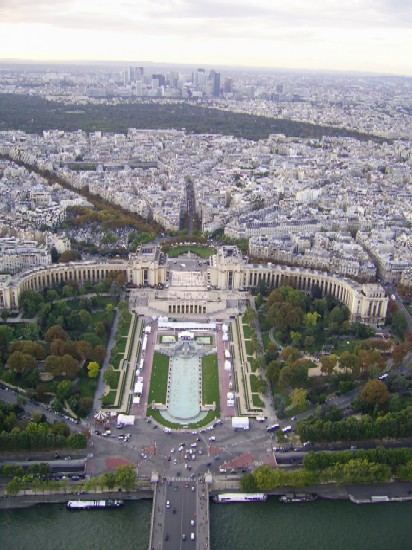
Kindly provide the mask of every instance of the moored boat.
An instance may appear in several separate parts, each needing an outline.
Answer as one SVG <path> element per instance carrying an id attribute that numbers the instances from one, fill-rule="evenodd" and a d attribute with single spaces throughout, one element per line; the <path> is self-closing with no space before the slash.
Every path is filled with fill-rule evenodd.
<path id="1" fill-rule="evenodd" d="M 279 497 L 279 501 L 282 503 L 292 503 L 311 502 L 317 499 L 317 495 L 310 493 L 286 493 L 286 494 Z"/>
<path id="2" fill-rule="evenodd" d="M 214 497 L 214 502 L 218 503 L 237 502 L 262 502 L 267 500 L 267 495 L 264 493 L 222 493 Z"/>
<path id="3" fill-rule="evenodd" d="M 70 510 L 95 509 L 106 509 L 119 508 L 124 505 L 124 501 L 120 499 L 108 499 L 106 500 L 69 500 L 66 505 L 66 508 Z"/>

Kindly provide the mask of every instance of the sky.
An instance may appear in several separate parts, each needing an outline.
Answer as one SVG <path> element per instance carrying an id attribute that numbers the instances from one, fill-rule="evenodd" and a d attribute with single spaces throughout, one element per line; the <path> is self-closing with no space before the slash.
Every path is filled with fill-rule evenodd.
<path id="1" fill-rule="evenodd" d="M 296 69 L 354 71 L 412 75 L 412 0 L 116 0 L 0 0 L 0 59 L 44 61 L 117 61 L 220 66 L 270 67 Z"/>

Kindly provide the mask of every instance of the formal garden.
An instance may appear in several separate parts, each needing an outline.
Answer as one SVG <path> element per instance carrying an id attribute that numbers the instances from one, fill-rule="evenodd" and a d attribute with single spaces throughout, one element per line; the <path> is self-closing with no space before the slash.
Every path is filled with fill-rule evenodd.
<path id="1" fill-rule="evenodd" d="M 0 326 L 0 380 L 10 387 L 20 388 L 20 393 L 28 398 L 48 405 L 58 412 L 65 411 L 72 416 L 85 416 L 91 411 L 100 370 L 106 355 L 106 350 L 121 289 L 115 279 L 94 285 L 89 283 L 82 288 L 67 284 L 40 292 L 26 291 L 21 294 L 22 321 L 16 322 L 3 315 L 4 322 Z"/>

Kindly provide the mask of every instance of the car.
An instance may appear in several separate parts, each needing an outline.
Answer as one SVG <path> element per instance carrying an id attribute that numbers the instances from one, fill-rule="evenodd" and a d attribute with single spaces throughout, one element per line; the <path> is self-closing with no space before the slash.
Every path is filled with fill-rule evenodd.
<path id="1" fill-rule="evenodd" d="M 185 541 L 186 539 L 186 534 L 182 534 L 182 540 Z"/>
<path id="2" fill-rule="evenodd" d="M 166 508 L 170 508 L 170 502 L 168 499 L 166 502 Z"/>
<path id="3" fill-rule="evenodd" d="M 174 459 L 173 463 L 176 465 L 177 463 L 177 459 Z"/>
<path id="4" fill-rule="evenodd" d="M 192 492 L 196 491 L 195 490 L 195 488 L 193 485 L 191 488 Z"/>
<path id="5" fill-rule="evenodd" d="M 173 453 L 175 452 L 175 450 L 173 447 L 170 452 Z"/>
<path id="6" fill-rule="evenodd" d="M 209 441 L 214 442 L 216 441 L 216 439 L 213 435 L 212 437 L 209 437 Z"/>
<path id="7" fill-rule="evenodd" d="M 166 533 L 164 536 L 164 541 L 168 541 L 169 537 L 170 536 Z"/>
<path id="8" fill-rule="evenodd" d="M 215 460 L 219 460 L 220 458 L 220 456 L 219 455 L 215 455 L 214 458 Z"/>
<path id="9" fill-rule="evenodd" d="M 189 486 L 189 484 L 187 483 L 185 483 L 185 488 L 188 488 Z"/>
<path id="10" fill-rule="evenodd" d="M 212 462 L 208 462 L 207 465 L 209 468 L 212 464 Z"/>
<path id="11" fill-rule="evenodd" d="M 176 509 L 174 506 L 172 509 L 172 513 L 175 514 L 176 513 Z"/>
<path id="12" fill-rule="evenodd" d="M 195 524 L 195 520 L 192 519 L 190 523 L 191 523 L 191 526 L 194 526 Z"/>
<path id="13" fill-rule="evenodd" d="M 177 486 L 175 486 L 174 489 L 175 492 L 179 491 L 179 487 Z"/>

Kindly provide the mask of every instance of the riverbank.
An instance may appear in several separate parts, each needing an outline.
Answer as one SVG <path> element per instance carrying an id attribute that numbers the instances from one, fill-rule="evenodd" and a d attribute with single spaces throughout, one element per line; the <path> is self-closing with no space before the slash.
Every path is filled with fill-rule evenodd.
<path id="1" fill-rule="evenodd" d="M 312 493 L 323 499 L 332 501 L 347 500 L 357 504 L 383 502 L 405 502 L 412 501 L 412 482 L 403 482 L 395 481 L 390 483 L 361 485 L 341 486 L 329 484 L 294 488 L 290 487 L 282 487 L 272 491 L 267 491 L 268 496 L 278 497 L 290 492 L 307 493 Z M 137 491 L 100 491 L 81 495 L 70 493 L 40 494 L 28 494 L 12 496 L 4 494 L 0 496 L 0 509 L 26 508 L 43 504 L 54 504 L 65 503 L 69 500 L 78 498 L 82 500 L 98 499 L 121 498 L 125 500 L 133 501 L 145 499 L 149 500 L 153 499 L 153 490 L 139 490 Z M 232 492 L 241 491 L 240 483 L 232 481 L 229 485 L 226 479 L 215 479 L 209 492 L 210 497 L 226 491 Z"/>
<path id="2" fill-rule="evenodd" d="M 117 499 L 120 498 L 126 501 L 149 500 L 153 499 L 153 491 L 125 491 L 117 492 L 108 492 L 88 493 L 84 495 L 68 494 L 23 495 L 13 496 L 2 496 L 0 499 L 0 510 L 27 508 L 44 504 L 66 504 L 68 500 L 74 500 L 78 499 L 83 500 Z"/>

